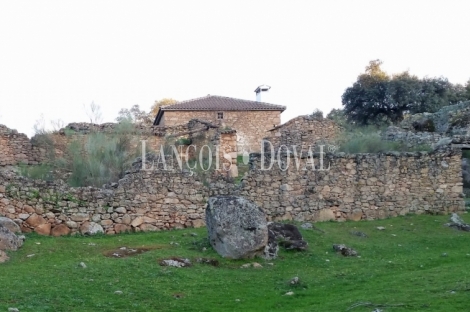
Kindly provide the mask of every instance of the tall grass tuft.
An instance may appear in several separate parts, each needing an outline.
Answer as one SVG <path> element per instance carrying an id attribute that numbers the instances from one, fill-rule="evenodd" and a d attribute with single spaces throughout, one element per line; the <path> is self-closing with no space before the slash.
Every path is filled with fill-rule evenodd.
<path id="1" fill-rule="evenodd" d="M 134 129 L 131 123 L 124 121 L 116 125 L 114 132 L 108 133 L 93 133 L 88 135 L 84 144 L 77 139 L 72 141 L 68 148 L 68 154 L 71 159 L 62 161 L 70 172 L 69 183 L 72 186 L 93 186 L 100 187 L 107 183 L 116 181 L 123 177 L 132 160 L 136 157 L 136 153 L 131 146 L 131 134 Z"/>

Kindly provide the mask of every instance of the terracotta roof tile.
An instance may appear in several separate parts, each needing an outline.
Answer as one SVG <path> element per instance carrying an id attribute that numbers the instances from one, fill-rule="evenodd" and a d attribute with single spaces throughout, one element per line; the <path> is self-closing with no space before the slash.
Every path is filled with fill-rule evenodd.
<path id="1" fill-rule="evenodd" d="M 211 95 L 208 96 L 185 101 L 162 107 L 162 111 L 196 110 L 215 110 L 230 111 L 271 110 L 276 110 L 283 111 L 287 108 L 285 106 L 272 104 L 261 102 L 245 100 L 227 97 Z"/>

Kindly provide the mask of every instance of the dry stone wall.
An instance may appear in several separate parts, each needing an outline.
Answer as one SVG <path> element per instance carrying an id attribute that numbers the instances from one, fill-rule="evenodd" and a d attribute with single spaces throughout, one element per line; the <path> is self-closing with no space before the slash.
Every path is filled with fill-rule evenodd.
<path id="1" fill-rule="evenodd" d="M 461 169 L 461 150 L 448 150 L 431 153 L 388 153 L 384 154 L 328 155 L 324 156 L 324 169 L 329 166 L 330 170 L 319 170 L 320 158 L 313 157 L 316 169 L 312 169 L 311 160 L 307 156 L 299 162 L 299 171 L 295 165 L 295 159 L 289 158 L 289 169 L 284 171 L 279 168 L 277 155 L 272 170 L 260 170 L 262 163 L 262 156 L 253 154 L 251 161 L 252 170 L 245 178 L 241 187 L 234 187 L 221 181 L 214 182 L 211 186 L 211 195 L 224 194 L 242 195 L 254 201 L 264 209 L 272 220 L 292 219 L 299 220 L 347 220 L 374 219 L 413 213 L 445 213 L 464 210 L 463 191 Z M 281 155 L 282 167 L 287 165 L 287 157 Z M 269 161 L 263 167 L 269 167 Z"/>
<path id="2" fill-rule="evenodd" d="M 61 181 L 52 182 L 36 181 L 17 176 L 14 172 L 0 171 L 0 214 L 15 220 L 25 233 L 34 230 L 42 234 L 48 234 L 56 232 L 58 228 L 67 229 L 65 233 L 86 233 L 92 228 L 101 228 L 107 235 L 127 231 L 152 231 L 164 229 L 202 226 L 204 222 L 204 206 L 208 196 L 208 190 L 196 176 L 188 173 L 156 171 L 137 171 L 127 175 L 121 181 L 106 189 L 101 189 L 89 187 L 75 188 L 68 187 Z"/>
<path id="3" fill-rule="evenodd" d="M 45 150 L 37 146 L 34 146 L 26 135 L 18 132 L 14 129 L 10 129 L 3 125 L 0 125 L 0 167 L 15 165 L 22 163 L 27 164 L 37 164 L 44 158 Z"/>
<path id="4" fill-rule="evenodd" d="M 304 116 L 299 116 L 278 127 L 271 129 L 266 139 L 271 142 L 274 148 L 278 149 L 282 144 L 290 148 L 293 144 L 306 150 L 310 145 L 312 147 L 321 142 L 334 142 L 342 128 L 333 121 L 329 119 L 321 119 L 306 115 Z"/>
<path id="5" fill-rule="evenodd" d="M 208 197 L 214 195 L 241 195 L 253 201 L 265 210 L 270 220 L 282 220 L 287 219 L 316 221 L 335 220 L 354 220 L 382 218 L 410 213 L 446 213 L 464 210 L 461 169 L 461 150 L 449 149 L 434 152 L 339 155 L 325 154 L 321 171 L 319 154 L 312 158 L 305 154 L 298 162 L 299 170 L 292 156 L 281 155 L 273 157 L 274 163 L 270 170 L 262 170 L 262 155 L 251 153 L 250 170 L 238 186 L 219 176 L 203 181 L 197 174 L 177 171 L 145 171 L 137 170 L 127 175 L 121 180 L 104 189 L 90 188 L 70 188 L 62 182 L 35 181 L 20 177 L 10 171 L 0 171 L 0 214 L 13 219 L 26 231 L 33 230 L 42 234 L 73 233 L 88 233 L 93 229 L 100 229 L 109 234 L 127 231 L 147 231 L 204 225 L 204 210 Z M 263 168 L 268 168 L 270 158 L 266 155 Z"/>

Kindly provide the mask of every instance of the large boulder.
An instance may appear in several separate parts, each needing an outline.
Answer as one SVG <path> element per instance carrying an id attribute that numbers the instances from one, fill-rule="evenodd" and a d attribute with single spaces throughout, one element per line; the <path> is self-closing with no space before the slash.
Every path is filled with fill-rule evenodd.
<path id="1" fill-rule="evenodd" d="M 0 226 L 0 250 L 11 250 L 15 251 L 23 245 L 24 236 L 19 237 L 7 228 L 1 225 Z"/>
<path id="2" fill-rule="evenodd" d="M 307 248 L 308 244 L 303 238 L 300 232 L 296 226 L 291 224 L 287 224 L 274 222 L 268 223 L 268 242 L 265 248 L 263 257 L 268 260 L 277 258 L 277 255 L 279 250 L 279 246 L 283 247 L 287 250 L 297 250 L 302 251 Z"/>
<path id="3" fill-rule="evenodd" d="M 8 218 L 4 217 L 0 217 L 0 225 L 7 228 L 12 232 L 15 233 L 21 233 L 21 229 L 20 229 L 19 225 L 12 220 Z"/>
<path id="4" fill-rule="evenodd" d="M 262 255 L 264 248 L 268 241 L 268 233 L 266 215 L 262 209 L 252 202 L 242 197 L 236 196 L 218 196 L 209 198 L 205 214 L 209 238 L 211 245 L 221 256 L 234 259 L 247 258 L 252 258 L 258 255 Z"/>
<path id="5" fill-rule="evenodd" d="M 58 236 L 62 236 L 69 235 L 71 231 L 69 227 L 66 224 L 62 223 L 63 224 L 56 225 L 51 231 L 51 235 L 56 237 Z"/>

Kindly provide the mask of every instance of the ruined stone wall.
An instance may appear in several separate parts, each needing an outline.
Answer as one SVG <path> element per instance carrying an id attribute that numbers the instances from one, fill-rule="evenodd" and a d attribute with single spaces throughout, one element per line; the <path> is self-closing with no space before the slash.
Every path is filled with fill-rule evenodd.
<path id="1" fill-rule="evenodd" d="M 5 166 L 16 165 L 21 163 L 30 164 L 37 164 L 41 159 L 40 155 L 42 151 L 39 148 L 32 145 L 29 139 L 25 134 L 19 133 L 16 130 L 10 129 L 3 125 L 0 125 L 0 167 Z"/>
<path id="2" fill-rule="evenodd" d="M 68 151 L 68 147 L 72 141 L 76 141 L 83 145 L 86 143 L 88 136 L 92 133 L 102 133 L 106 134 L 116 131 L 117 124 L 113 123 L 98 124 L 82 123 L 71 123 L 64 128 L 56 132 L 45 135 L 36 135 L 30 140 L 25 134 L 21 134 L 0 124 L 0 167 L 20 164 L 18 163 L 33 164 L 46 163 L 55 158 L 63 157 Z M 138 153 L 140 153 L 142 140 L 146 140 L 146 148 L 147 152 L 154 151 L 159 151 L 161 145 L 170 144 L 174 144 L 179 138 L 198 139 L 199 144 L 204 144 L 219 145 L 219 131 L 218 126 L 200 120 L 194 119 L 184 124 L 168 127 L 133 125 L 128 134 L 131 138 L 131 147 Z"/>
<path id="3" fill-rule="evenodd" d="M 281 111 L 223 111 L 224 119 L 217 119 L 217 112 L 211 111 L 165 111 L 164 116 L 164 126 L 171 126 L 186 123 L 193 118 L 204 120 L 220 125 L 221 129 L 231 130 L 236 130 L 239 144 L 238 151 L 257 152 L 261 150 L 261 140 L 268 135 L 268 130 L 280 124 Z"/>
<path id="4" fill-rule="evenodd" d="M 290 147 L 294 145 L 308 149 L 309 146 L 313 146 L 320 142 L 334 142 L 342 128 L 333 121 L 329 119 L 319 119 L 306 115 L 304 116 L 299 116 L 291 120 L 286 123 L 271 130 L 266 138 L 268 140 L 272 143 L 275 149 L 278 149 L 282 144 Z"/>
<path id="5" fill-rule="evenodd" d="M 221 132 L 220 139 L 219 159 L 221 160 L 219 172 L 228 177 L 238 177 L 237 156 L 237 135 L 235 130 L 226 130 Z"/>
<path id="6" fill-rule="evenodd" d="M 118 183 L 107 189 L 100 189 L 88 187 L 76 188 L 69 187 L 60 181 L 55 182 L 35 181 L 17 176 L 11 172 L 0 172 L 0 214 L 15 220 L 25 232 L 40 228 L 42 233 L 46 234 L 61 224 L 66 225 L 72 233 L 83 231 L 93 225 L 99 225 L 107 235 L 125 231 L 152 231 L 164 229 L 203 226 L 204 206 L 207 199 L 208 191 L 195 175 L 191 176 L 178 172 L 138 171 L 127 175 Z"/>
<path id="7" fill-rule="evenodd" d="M 279 166 L 277 155 L 273 158 L 275 162 L 270 170 L 261 170 L 261 154 L 251 154 L 250 170 L 238 186 L 219 176 L 204 181 L 196 174 L 177 171 L 135 171 L 105 189 L 89 188 L 70 188 L 62 182 L 31 181 L 6 171 L 0 171 L 0 214 L 13 219 L 21 225 L 24 231 L 35 230 L 50 231 L 62 224 L 73 232 L 89 228 L 91 223 L 101 226 L 106 233 L 111 234 L 128 230 L 133 231 L 155 230 L 203 225 L 205 204 L 209 195 L 230 194 L 239 194 L 255 202 L 265 210 L 270 220 L 281 220 L 286 219 L 319 221 L 330 220 L 353 220 L 382 218 L 410 213 L 445 213 L 464 210 L 461 167 L 461 151 L 448 149 L 431 153 L 393 153 L 344 155 L 324 155 L 323 168 L 328 170 L 320 170 L 320 159 L 318 154 L 311 160 L 304 154 L 298 161 L 298 169 L 294 158 L 280 155 L 282 170 Z M 269 167 L 269 158 L 265 158 L 264 167 Z"/>

